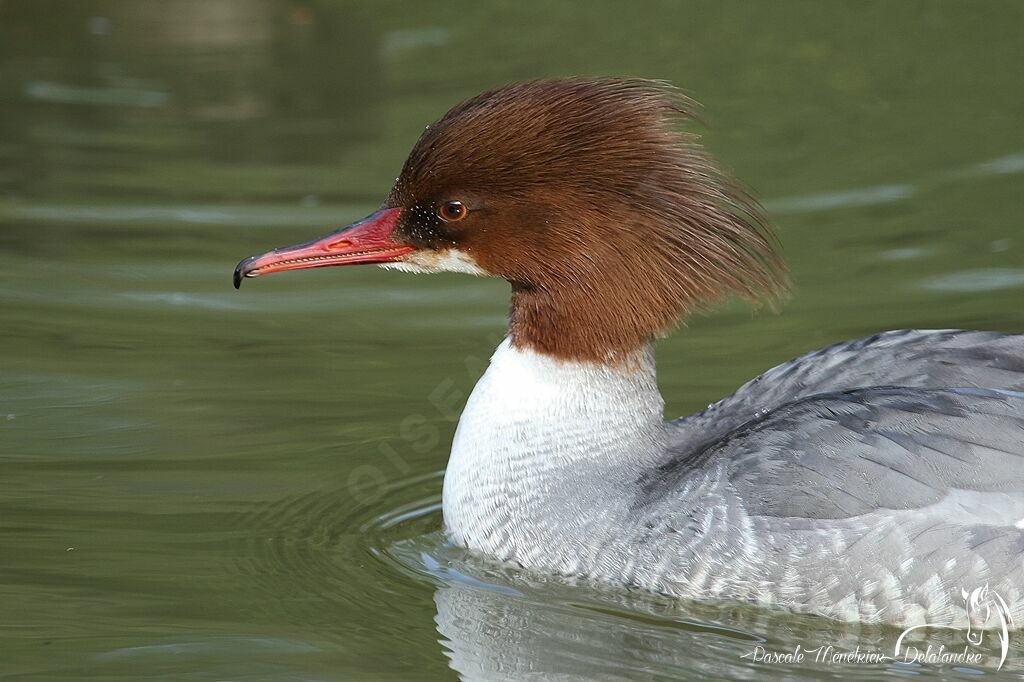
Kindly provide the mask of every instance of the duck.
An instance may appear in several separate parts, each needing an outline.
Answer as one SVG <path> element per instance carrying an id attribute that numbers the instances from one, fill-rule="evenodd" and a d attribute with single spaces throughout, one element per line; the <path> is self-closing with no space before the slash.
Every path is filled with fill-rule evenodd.
<path id="1" fill-rule="evenodd" d="M 571 77 L 499 86 L 454 106 L 419 136 L 381 208 L 366 218 L 316 240 L 246 258 L 234 270 L 234 282 L 283 271 L 367 263 L 413 273 L 454 272 L 505 279 L 511 290 L 507 333 L 468 399 L 454 435 L 442 491 L 443 531 L 450 542 L 486 557 L 527 570 L 702 602 L 739 603 L 859 624 L 979 627 L 966 594 L 985 585 L 1005 605 L 1008 619 L 1024 619 L 1024 335 L 972 330 L 896 330 L 831 345 L 770 369 L 697 414 L 666 421 L 652 345 L 688 316 L 731 296 L 774 307 L 791 289 L 778 240 L 761 205 L 709 155 L 688 127 L 698 106 L 668 83 L 634 78 Z"/>

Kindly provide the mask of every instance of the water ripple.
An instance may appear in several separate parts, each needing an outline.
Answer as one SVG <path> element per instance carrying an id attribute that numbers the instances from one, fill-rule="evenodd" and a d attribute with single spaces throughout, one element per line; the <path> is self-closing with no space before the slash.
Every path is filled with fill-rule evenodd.
<path id="1" fill-rule="evenodd" d="M 927 279 L 921 284 L 922 288 L 934 291 L 949 292 L 975 293 L 1024 286 L 1024 269 L 1000 268 L 988 268 L 968 270 L 940 275 Z"/>

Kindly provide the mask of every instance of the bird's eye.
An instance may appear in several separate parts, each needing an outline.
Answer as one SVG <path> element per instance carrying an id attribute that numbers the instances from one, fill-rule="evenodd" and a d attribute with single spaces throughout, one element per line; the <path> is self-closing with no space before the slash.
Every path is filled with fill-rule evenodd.
<path id="1" fill-rule="evenodd" d="M 454 222 L 464 219 L 468 213 L 467 207 L 460 201 L 455 200 L 446 202 L 439 207 L 438 212 L 439 217 L 446 222 Z"/>

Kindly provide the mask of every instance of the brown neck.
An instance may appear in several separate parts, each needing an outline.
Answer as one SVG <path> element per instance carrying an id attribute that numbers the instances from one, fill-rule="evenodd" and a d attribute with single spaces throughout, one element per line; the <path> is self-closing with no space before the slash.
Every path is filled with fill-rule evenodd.
<path id="1" fill-rule="evenodd" d="M 612 301 L 595 301 L 592 293 L 568 288 L 556 291 L 513 284 L 509 328 L 512 344 L 517 347 L 531 349 L 559 359 L 607 364 L 616 364 L 647 344 L 660 331 L 659 326 L 650 316 L 636 310 L 624 310 Z"/>

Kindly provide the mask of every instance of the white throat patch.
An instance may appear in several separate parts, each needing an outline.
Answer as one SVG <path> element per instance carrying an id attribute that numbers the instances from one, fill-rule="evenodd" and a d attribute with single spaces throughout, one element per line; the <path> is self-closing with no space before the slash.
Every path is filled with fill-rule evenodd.
<path id="1" fill-rule="evenodd" d="M 466 252 L 455 249 L 448 249 L 443 251 L 417 250 L 403 256 L 401 261 L 382 263 L 380 267 L 407 272 L 419 273 L 456 272 L 479 276 L 486 276 L 490 274 L 479 267 L 474 259 Z"/>

